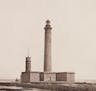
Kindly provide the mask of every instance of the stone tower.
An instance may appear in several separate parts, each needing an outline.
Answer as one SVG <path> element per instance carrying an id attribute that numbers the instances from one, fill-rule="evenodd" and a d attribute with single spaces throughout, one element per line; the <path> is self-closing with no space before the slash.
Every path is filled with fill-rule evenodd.
<path id="1" fill-rule="evenodd" d="M 31 72 L 31 57 L 27 56 L 29 57 L 26 57 L 26 72 Z"/>
<path id="2" fill-rule="evenodd" d="M 44 72 L 51 72 L 52 68 L 51 63 L 51 32 L 52 28 L 50 24 L 50 21 L 48 19 L 46 22 L 46 26 L 44 27 L 45 31 L 45 41 L 44 54 Z"/>

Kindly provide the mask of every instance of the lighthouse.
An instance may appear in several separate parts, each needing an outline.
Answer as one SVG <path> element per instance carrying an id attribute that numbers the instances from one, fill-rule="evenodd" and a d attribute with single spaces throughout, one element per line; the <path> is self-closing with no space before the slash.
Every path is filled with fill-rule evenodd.
<path id="1" fill-rule="evenodd" d="M 51 36 L 52 32 L 52 28 L 50 24 L 50 21 L 48 20 L 47 19 L 46 24 L 44 28 L 45 35 L 44 40 L 44 70 L 43 72 L 37 71 L 31 71 L 31 57 L 29 56 L 26 57 L 26 63 L 25 72 L 22 72 L 21 75 L 21 82 L 24 83 L 31 83 L 33 82 L 38 83 L 39 81 L 39 84 L 42 80 L 45 84 L 47 82 L 51 82 L 51 81 L 55 83 L 58 83 L 58 81 L 61 82 L 65 82 L 63 83 L 67 82 L 68 83 L 73 82 L 71 83 L 75 82 L 75 73 L 73 72 L 52 72 L 52 67 L 51 52 L 51 46 L 52 40 Z"/>
<path id="2" fill-rule="evenodd" d="M 45 31 L 45 35 L 44 48 L 44 72 L 51 72 L 52 70 L 51 56 L 51 32 L 52 28 L 50 24 L 50 21 L 48 19 L 46 22 L 46 26 L 44 27 Z"/>

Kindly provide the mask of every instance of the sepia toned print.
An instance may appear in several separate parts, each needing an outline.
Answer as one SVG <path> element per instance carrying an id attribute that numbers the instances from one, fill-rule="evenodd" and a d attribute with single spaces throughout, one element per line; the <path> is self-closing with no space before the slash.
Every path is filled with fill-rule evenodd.
<path id="1" fill-rule="evenodd" d="M 96 35 L 96 0 L 0 0 L 0 91 L 96 91 Z"/>

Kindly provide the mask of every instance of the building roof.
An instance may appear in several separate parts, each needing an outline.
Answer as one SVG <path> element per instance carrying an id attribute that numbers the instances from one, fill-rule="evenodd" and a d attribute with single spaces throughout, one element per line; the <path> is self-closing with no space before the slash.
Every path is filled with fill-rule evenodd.
<path id="1" fill-rule="evenodd" d="M 61 73 L 72 74 L 76 74 L 73 72 L 44 72 L 36 71 L 32 71 L 28 73 L 47 73 L 45 74 L 49 73 L 54 74 L 58 73 L 59 75 L 59 73 L 63 74 Z M 25 73 L 27 72 L 22 72 Z"/>

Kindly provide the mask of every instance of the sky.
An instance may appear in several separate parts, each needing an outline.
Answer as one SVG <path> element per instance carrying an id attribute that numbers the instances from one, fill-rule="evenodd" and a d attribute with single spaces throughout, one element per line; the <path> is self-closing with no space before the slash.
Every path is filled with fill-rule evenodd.
<path id="1" fill-rule="evenodd" d="M 21 72 L 25 71 L 25 57 L 28 56 L 28 49 L 30 49 L 31 63 L 32 67 L 31 71 L 43 71 L 44 55 L 44 32 L 45 22 L 48 18 L 51 22 L 52 30 L 52 69 L 53 71 L 62 72 L 75 72 L 76 80 L 85 79 L 92 79 L 96 80 L 96 24 L 96 0 L 0 0 L 0 79 L 13 79 L 20 78 Z"/>

